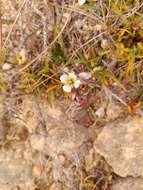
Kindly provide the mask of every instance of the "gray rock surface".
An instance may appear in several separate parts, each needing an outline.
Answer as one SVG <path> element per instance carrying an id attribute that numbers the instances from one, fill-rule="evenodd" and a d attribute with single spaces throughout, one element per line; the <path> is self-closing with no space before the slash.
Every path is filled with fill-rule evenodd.
<path id="1" fill-rule="evenodd" d="M 31 169 L 30 167 L 26 162 L 21 159 L 16 159 L 14 160 L 4 161 L 0 163 L 0 184 L 4 184 L 9 183 L 9 185 L 16 185 L 20 183 L 25 183 L 31 180 Z"/>
<path id="2" fill-rule="evenodd" d="M 58 155 L 64 154 L 70 159 L 71 159 L 75 156 L 79 155 L 82 157 L 86 151 L 87 147 L 86 145 L 90 137 L 89 133 L 87 129 L 79 125 L 73 124 L 73 123 L 67 116 L 64 112 L 61 106 L 57 103 L 51 107 L 47 104 L 49 103 L 34 98 L 33 96 L 27 96 L 23 97 L 23 103 L 18 106 L 17 110 L 21 110 L 17 120 L 13 121 L 18 123 L 25 124 L 25 125 L 29 131 L 30 136 L 29 137 L 31 144 L 32 148 L 36 150 L 42 151 L 44 154 L 48 155 L 53 158 L 57 158 Z"/>
<path id="3" fill-rule="evenodd" d="M 2 135 L 0 143 L 0 188 L 10 190 L 18 185 L 20 190 L 28 190 L 34 188 L 34 180 L 37 179 L 51 183 L 58 181 L 63 180 L 63 176 L 67 180 L 66 184 L 71 185 L 74 179 L 73 177 L 74 173 L 71 168 L 73 166 L 80 167 L 90 145 L 89 141 L 90 137 L 88 130 L 82 126 L 74 124 L 67 116 L 64 112 L 64 108 L 58 102 L 51 107 L 46 100 L 41 100 L 34 96 L 30 95 L 16 98 L 4 98 L 0 99 L 0 131 Z"/>
<path id="4" fill-rule="evenodd" d="M 112 187 L 112 190 L 143 190 L 143 179 L 139 178 L 133 178 L 129 177 L 131 178 L 120 179 L 115 182 Z"/>
<path id="5" fill-rule="evenodd" d="M 30 184 L 31 190 L 33 186 L 33 178 L 31 174 L 32 164 L 33 163 L 29 161 L 31 160 L 26 160 L 19 155 L 19 157 L 17 151 L 7 150 L 6 152 L 3 148 L 0 152 L 0 190 L 3 189 L 9 190 L 19 185 L 19 187 L 22 186 L 27 190 L 27 189 Z M 24 151 L 24 146 L 22 149 L 22 146 L 20 152 Z"/>
<path id="6" fill-rule="evenodd" d="M 102 131 L 99 135 L 96 142 L 95 143 L 95 149 L 99 154 L 103 156 L 108 163 L 110 165 L 111 165 L 115 173 L 123 177 L 129 176 L 138 177 L 140 176 L 143 177 L 143 169 L 142 165 L 143 161 L 143 118 L 136 117 L 134 118 L 129 117 L 124 121 L 116 121 L 104 127 Z"/>

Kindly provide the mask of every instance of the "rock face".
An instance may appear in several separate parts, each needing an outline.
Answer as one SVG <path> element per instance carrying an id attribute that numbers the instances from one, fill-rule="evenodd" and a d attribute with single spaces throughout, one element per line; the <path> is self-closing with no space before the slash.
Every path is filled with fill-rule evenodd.
<path id="1" fill-rule="evenodd" d="M 30 182 L 32 180 L 31 171 L 31 164 L 27 162 L 23 159 L 23 160 L 20 158 L 13 158 L 13 153 L 9 151 L 10 152 L 4 153 L 3 154 L 1 150 L 0 161 L 0 182 L 1 186 L 2 184 L 4 185 L 8 184 L 12 186 L 16 186 L 18 184 L 25 183 L 23 184 Z"/>
<path id="2" fill-rule="evenodd" d="M 74 173 L 70 167 L 76 165 L 76 167 L 82 165 L 82 161 L 89 147 L 90 136 L 87 129 L 79 125 L 75 125 L 66 115 L 62 106 L 58 103 L 54 104 L 52 108 L 45 100 L 38 99 L 36 96 L 28 95 L 30 96 L 23 96 L 20 98 L 1 98 L 0 101 L 0 149 L 0 188 L 10 190 L 18 186 L 20 190 L 34 189 L 34 178 L 51 183 L 58 181 L 63 180 L 63 177 L 70 182 L 69 186 L 71 186 Z M 53 189 L 57 189 L 53 185 Z"/>
<path id="3" fill-rule="evenodd" d="M 128 118 L 124 121 L 116 121 L 104 127 L 102 131 L 99 135 L 96 142 L 95 143 L 95 149 L 99 154 L 103 156 L 108 163 L 113 169 L 116 174 L 122 177 L 132 176 L 135 177 L 143 177 L 143 169 L 142 165 L 143 159 L 143 118 L 139 118 L 135 117 L 137 118 Z"/>
<path id="4" fill-rule="evenodd" d="M 125 179 L 120 179 L 117 181 L 115 183 L 112 187 L 112 190 L 142 190 L 143 188 L 143 179 L 137 178 L 130 178 L 132 177 Z"/>
<path id="5" fill-rule="evenodd" d="M 47 155 L 48 155 L 53 158 L 57 158 L 57 156 L 62 154 L 66 155 L 69 159 L 72 159 L 78 151 L 78 156 L 80 152 L 82 157 L 83 154 L 82 151 L 86 151 L 86 147 L 81 146 L 87 142 L 90 137 L 87 129 L 79 125 L 73 124 L 72 122 L 66 115 L 62 109 L 63 108 L 58 105 L 58 103 L 52 107 L 51 107 L 45 102 L 41 100 L 35 99 L 31 96 L 24 97 L 26 98 L 23 98 L 23 102 L 19 107 L 20 112 L 19 116 L 20 120 L 18 119 L 14 121 L 22 124 L 26 123 L 25 124 L 29 132 L 29 138 L 33 149 L 38 150 Z"/>

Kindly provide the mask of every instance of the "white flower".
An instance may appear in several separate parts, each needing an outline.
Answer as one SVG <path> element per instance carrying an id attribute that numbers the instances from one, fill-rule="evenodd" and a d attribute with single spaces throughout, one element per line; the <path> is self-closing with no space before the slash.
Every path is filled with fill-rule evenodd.
<path id="1" fill-rule="evenodd" d="M 79 87 L 81 82 L 80 81 L 74 73 L 67 73 L 69 74 L 65 74 L 61 75 L 60 79 L 63 84 L 63 89 L 64 91 L 69 93 L 70 91 L 71 93 L 72 88 L 78 88 Z"/>
<path id="2" fill-rule="evenodd" d="M 87 1 L 85 0 L 78 0 L 78 4 L 81 6 L 82 5 Z"/>
<path id="3" fill-rule="evenodd" d="M 2 70 L 6 71 L 11 69 L 12 68 L 11 64 L 5 63 L 4 65 L 3 63 Z"/>
<path id="4" fill-rule="evenodd" d="M 95 114 L 99 117 L 104 117 L 105 115 L 105 108 L 104 107 L 100 107 L 100 108 L 96 110 Z"/>
<path id="5" fill-rule="evenodd" d="M 103 39 L 101 42 L 101 46 L 103 49 L 107 48 L 108 44 L 108 40 L 107 39 Z"/>

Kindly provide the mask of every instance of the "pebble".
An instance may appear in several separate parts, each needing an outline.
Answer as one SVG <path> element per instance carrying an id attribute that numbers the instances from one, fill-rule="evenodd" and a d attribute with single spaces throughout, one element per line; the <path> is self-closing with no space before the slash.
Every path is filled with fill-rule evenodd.
<path id="1" fill-rule="evenodd" d="M 32 173 L 34 177 L 40 177 L 43 171 L 43 167 L 40 165 L 37 165 L 33 166 L 33 168 Z"/>
<path id="2" fill-rule="evenodd" d="M 108 40 L 107 39 L 103 39 L 101 42 L 101 46 L 103 49 L 107 48 L 108 44 Z"/>
<path id="3" fill-rule="evenodd" d="M 53 183 L 50 188 L 49 190 L 62 190 L 62 185 L 59 183 Z"/>

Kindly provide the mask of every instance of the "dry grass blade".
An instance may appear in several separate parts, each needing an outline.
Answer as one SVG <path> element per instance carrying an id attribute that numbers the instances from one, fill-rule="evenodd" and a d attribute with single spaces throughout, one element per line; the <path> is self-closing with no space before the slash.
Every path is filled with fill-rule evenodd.
<path id="1" fill-rule="evenodd" d="M 1 5 L 1 1 L 0 3 L 0 52 L 2 49 L 2 18 Z"/>
<path id="2" fill-rule="evenodd" d="M 21 69 L 19 72 L 22 72 L 26 69 L 36 61 L 41 58 L 42 58 L 42 56 L 46 55 L 47 52 L 59 38 L 63 32 L 67 25 L 70 19 L 70 14 L 66 21 L 64 25 L 60 31 L 55 38 L 46 49 L 45 49 L 36 57 Z"/>
<path id="3" fill-rule="evenodd" d="M 75 51 L 73 53 L 69 59 L 69 63 L 71 61 L 73 57 L 77 54 L 77 52 L 87 45 L 89 44 L 96 39 L 100 37 L 107 32 L 103 32 L 98 35 L 90 39 L 83 44 Z"/>
<path id="4" fill-rule="evenodd" d="M 58 72 L 56 73 L 51 76 L 50 76 L 44 80 L 43 79 L 40 83 L 39 81 L 35 84 L 33 85 L 32 90 L 36 89 L 37 88 L 46 82 L 51 79 L 58 74 Z"/>
<path id="5" fill-rule="evenodd" d="M 4 47 L 6 46 L 9 39 L 13 30 L 15 25 L 17 21 L 24 6 L 28 0 L 24 0 L 20 7 L 16 17 L 14 21 L 8 34 L 6 38 L 2 48 L 6 48 Z"/>
<path id="6" fill-rule="evenodd" d="M 66 6 L 66 5 L 62 7 L 60 5 L 59 8 L 63 8 L 63 9 L 71 11 L 77 13 L 81 15 L 86 16 L 86 17 L 99 22 L 102 24 L 103 24 L 103 22 L 102 18 L 97 15 L 96 16 L 94 12 L 94 15 L 89 13 L 89 12 L 86 11 L 79 8 L 75 6 Z M 54 4 L 50 3 L 50 5 L 54 6 Z"/>

